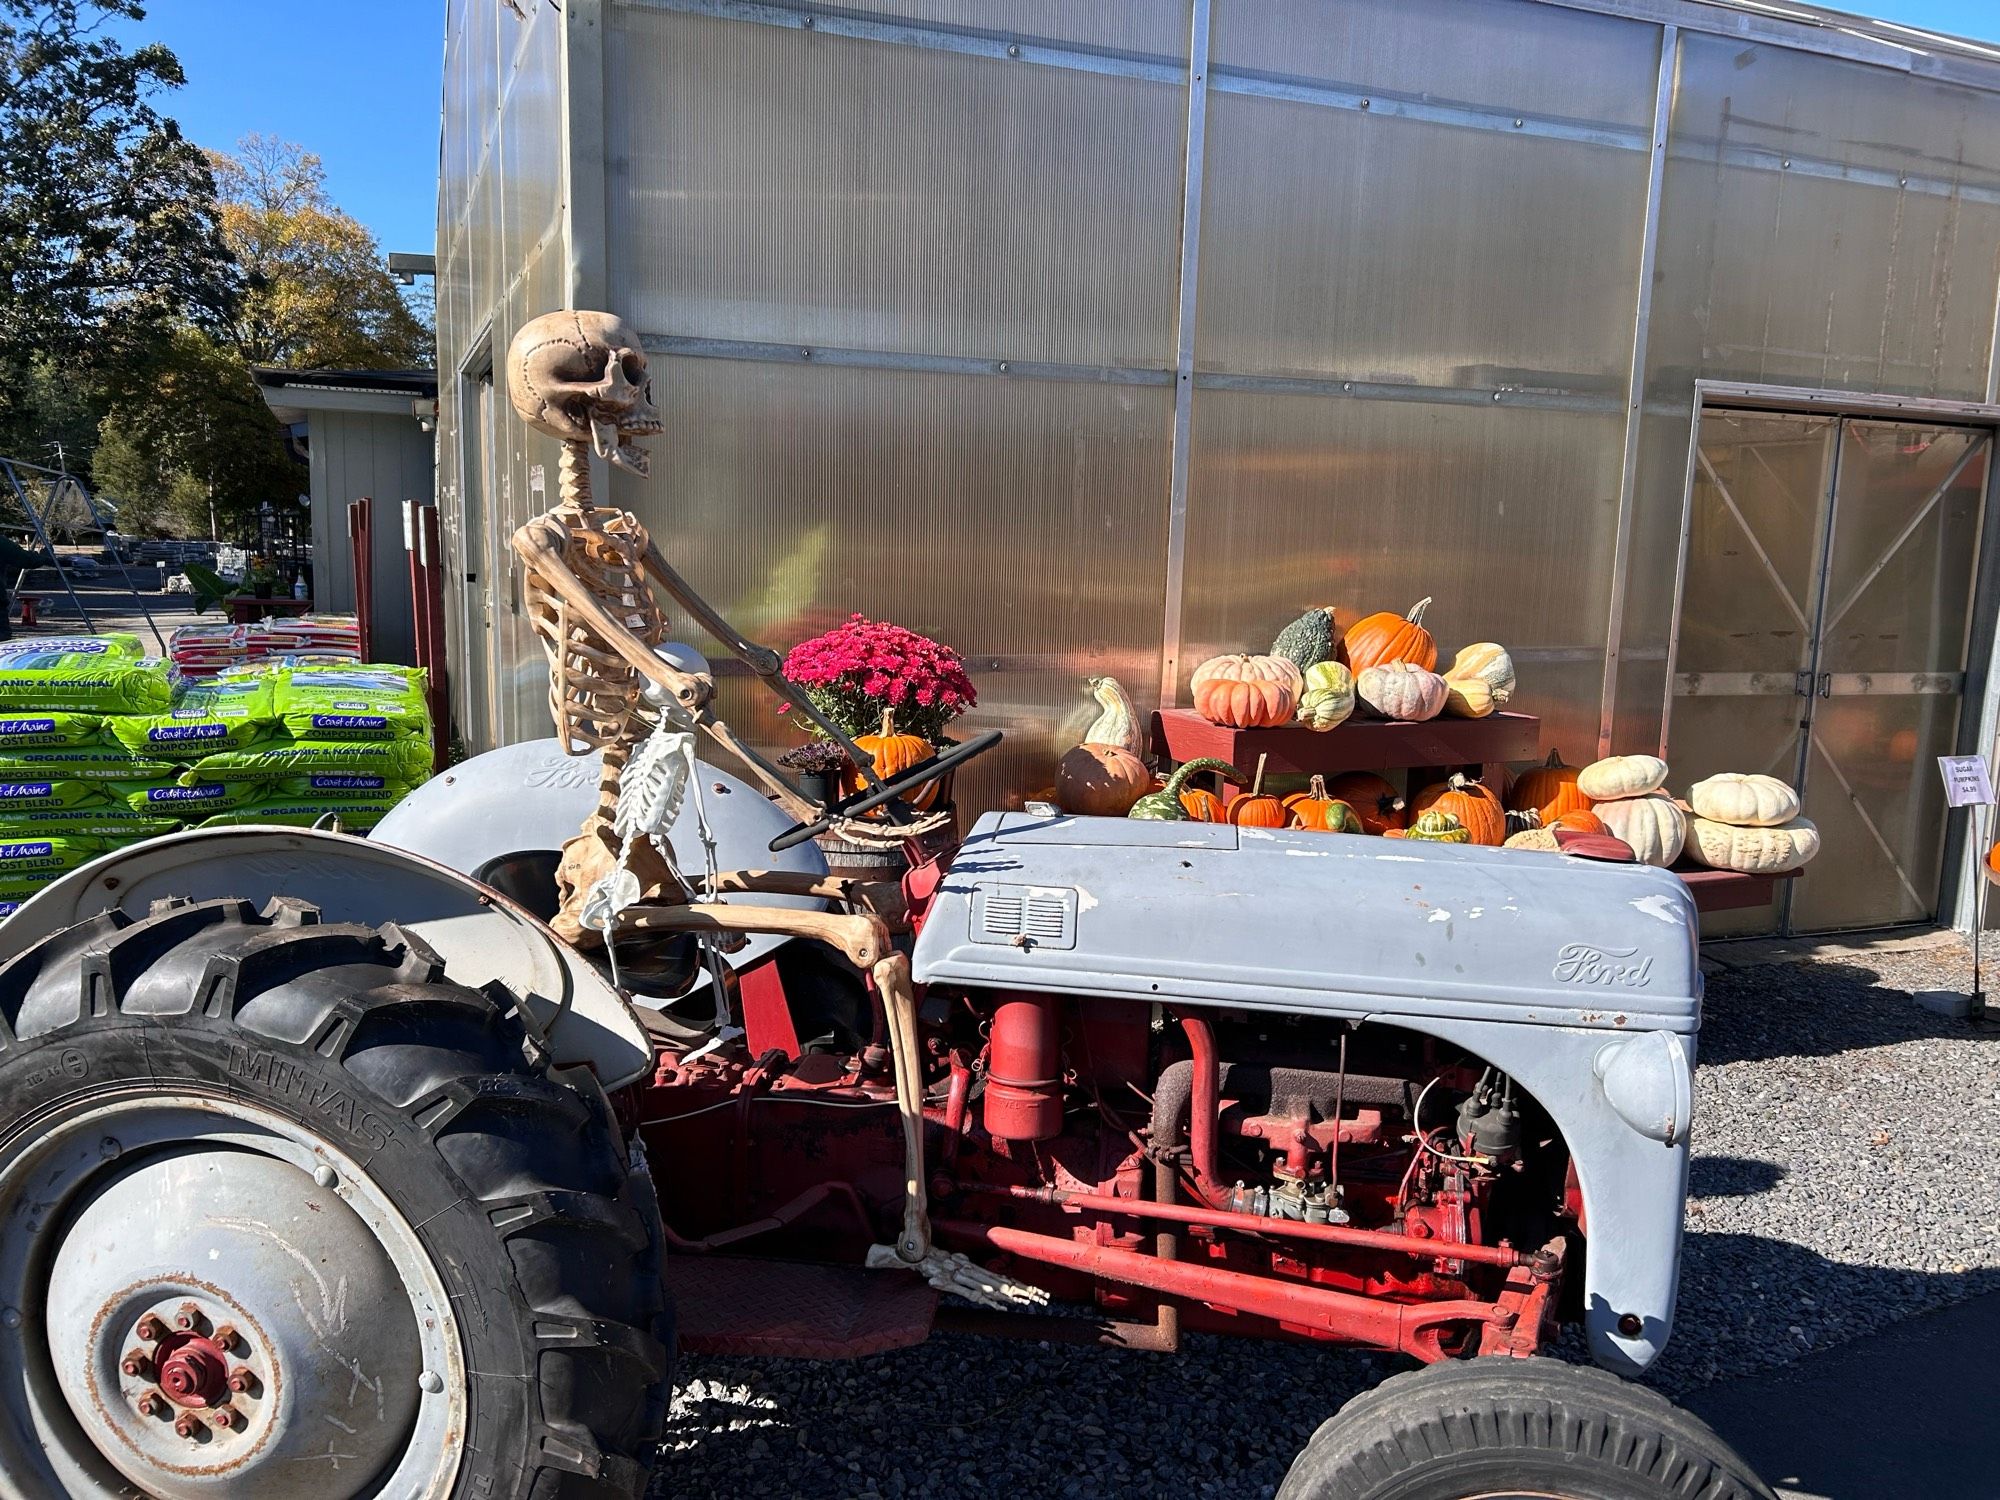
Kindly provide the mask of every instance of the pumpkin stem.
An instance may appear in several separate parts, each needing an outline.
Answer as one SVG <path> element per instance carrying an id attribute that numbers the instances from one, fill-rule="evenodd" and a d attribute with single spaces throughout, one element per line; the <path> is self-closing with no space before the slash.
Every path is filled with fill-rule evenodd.
<path id="1" fill-rule="evenodd" d="M 1330 800 L 1323 775 L 1313 775 L 1310 780 L 1309 791 L 1309 799 L 1315 801 L 1325 801 Z"/>
<path id="2" fill-rule="evenodd" d="M 1265 769 L 1268 758 L 1268 752 L 1260 754 L 1252 784 L 1249 793 L 1252 797 L 1260 795 L 1265 773 Z"/>
<path id="3" fill-rule="evenodd" d="M 893 719 L 893 709 L 885 707 L 882 714 L 879 734 L 886 739 L 894 734 Z"/>
<path id="4" fill-rule="evenodd" d="M 1424 613 L 1427 608 L 1433 601 L 1431 597 L 1427 596 L 1413 606 L 1405 617 L 1408 622 L 1414 624 L 1421 624 Z"/>
<path id="5" fill-rule="evenodd" d="M 1545 764 L 1546 769 L 1555 770 L 1568 769 L 1562 760 L 1558 749 L 1552 749 Z"/>

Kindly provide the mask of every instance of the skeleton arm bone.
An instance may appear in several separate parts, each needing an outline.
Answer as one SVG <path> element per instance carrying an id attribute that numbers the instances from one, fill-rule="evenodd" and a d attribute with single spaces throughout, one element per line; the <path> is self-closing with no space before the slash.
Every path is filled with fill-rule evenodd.
<path id="1" fill-rule="evenodd" d="M 817 939 L 836 947 L 858 968 L 871 969 L 892 951 L 888 929 L 880 918 L 868 913 L 847 915 L 804 909 L 715 902 L 683 906 L 632 906 L 619 913 L 618 924 L 620 932 L 774 933 Z"/>

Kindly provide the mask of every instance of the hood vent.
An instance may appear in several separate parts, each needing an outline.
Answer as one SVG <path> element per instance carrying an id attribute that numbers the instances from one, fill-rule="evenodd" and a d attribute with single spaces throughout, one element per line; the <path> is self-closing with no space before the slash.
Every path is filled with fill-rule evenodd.
<path id="1" fill-rule="evenodd" d="M 1075 948 L 1078 893 L 1074 888 L 984 883 L 975 889 L 972 901 L 972 937 L 975 942 L 1067 950 Z"/>

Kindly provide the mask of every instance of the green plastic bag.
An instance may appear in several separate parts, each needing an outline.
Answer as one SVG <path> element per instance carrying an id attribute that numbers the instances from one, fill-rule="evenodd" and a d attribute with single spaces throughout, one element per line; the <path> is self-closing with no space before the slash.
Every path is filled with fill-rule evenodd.
<path id="1" fill-rule="evenodd" d="M 109 720 L 111 733 L 128 751 L 168 760 L 196 760 L 222 749 L 242 748 L 272 737 L 274 722 L 272 687 L 268 681 L 252 679 L 185 685 L 174 697 L 171 707 L 159 714 L 122 716 Z"/>
<path id="2" fill-rule="evenodd" d="M 170 707 L 172 693 L 164 660 L 144 657 L 137 637 L 126 633 L 93 637 L 23 637 L 0 643 L 0 710 L 13 715 L 39 712 L 155 713 Z"/>
<path id="3" fill-rule="evenodd" d="M 300 800 L 341 801 L 399 801 L 409 790 L 407 785 L 380 774 L 344 773 L 320 773 L 286 778 L 276 783 L 273 789 L 278 796 Z"/>
<path id="4" fill-rule="evenodd" d="M 0 756 L 10 755 L 18 751 L 98 743 L 103 722 L 102 715 L 59 712 L 24 714 L 0 712 Z"/>
<path id="5" fill-rule="evenodd" d="M 342 739 L 428 736 L 431 726 L 426 696 L 426 674 L 421 669 L 374 665 L 292 667 L 279 674 L 275 691 L 277 714 L 295 739 Z"/>
<path id="6" fill-rule="evenodd" d="M 13 816 L 79 806 L 103 805 L 106 799 L 100 787 L 81 781 L 43 779 L 0 779 L 0 816 Z"/>
<path id="7" fill-rule="evenodd" d="M 115 846 L 177 831 L 185 825 L 174 818 L 137 812 L 122 802 L 107 805 L 69 808 L 17 816 L 0 815 L 0 840 L 21 840 L 48 837 L 95 840 Z"/>
<path id="8" fill-rule="evenodd" d="M 60 779 L 88 781 L 150 781 L 174 778 L 182 768 L 164 760 L 134 756 L 121 745 L 81 744 L 43 750 L 13 750 L 0 757 L 0 777 L 19 780 Z"/>
<path id="9" fill-rule="evenodd" d="M 274 796 L 251 802 L 208 818 L 199 825 L 205 828 L 257 824 L 274 824 L 309 827 L 330 814 L 338 816 L 342 832 L 361 833 L 373 828 L 394 806 L 394 799 L 352 800 L 335 798 Z"/>
<path id="10" fill-rule="evenodd" d="M 246 749 L 223 751 L 203 757 L 189 768 L 188 777 L 208 781 L 276 781 L 304 775 L 343 774 L 380 776 L 390 783 L 413 785 L 427 778 L 432 765 L 432 748 L 426 739 L 410 737 L 376 740 L 291 740 L 282 737 Z"/>
<path id="11" fill-rule="evenodd" d="M 106 783 L 113 793 L 133 812 L 148 816 L 173 818 L 185 822 L 198 822 L 212 815 L 244 804 L 268 793 L 261 785 L 249 782 L 215 782 L 191 781 L 184 778 L 162 783 Z"/>
<path id="12" fill-rule="evenodd" d="M 43 836 L 37 838 L 0 841 L 0 886 L 40 881 L 75 868 L 106 852 L 102 841 L 82 838 Z"/>

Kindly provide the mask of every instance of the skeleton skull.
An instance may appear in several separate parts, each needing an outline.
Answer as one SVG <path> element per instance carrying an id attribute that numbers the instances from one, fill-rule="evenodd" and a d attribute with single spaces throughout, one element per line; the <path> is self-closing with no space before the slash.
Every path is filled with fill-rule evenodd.
<path id="1" fill-rule="evenodd" d="M 537 317 L 517 331 L 508 356 L 508 392 L 519 416 L 537 431 L 567 441 L 589 441 L 597 454 L 642 477 L 648 472 L 648 456 L 637 440 L 659 433 L 662 425 L 652 399 L 650 375 L 639 337 L 623 320 L 609 313 L 565 310 Z"/>

